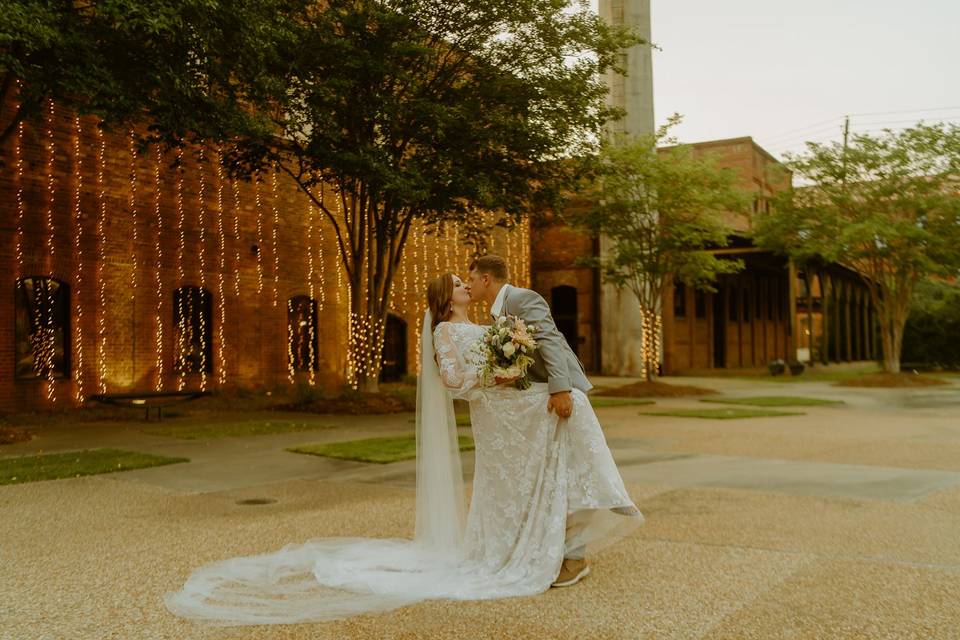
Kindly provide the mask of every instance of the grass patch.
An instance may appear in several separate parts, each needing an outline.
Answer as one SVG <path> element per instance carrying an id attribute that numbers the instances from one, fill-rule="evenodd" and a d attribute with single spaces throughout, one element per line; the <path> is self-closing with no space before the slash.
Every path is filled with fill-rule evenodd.
<path id="1" fill-rule="evenodd" d="M 908 388 L 950 385 L 950 382 L 937 377 L 920 374 L 902 372 L 897 374 L 882 372 L 869 374 L 846 379 L 836 382 L 835 386 L 895 388 Z"/>
<path id="2" fill-rule="evenodd" d="M 456 414 L 456 425 L 459 427 L 468 427 L 472 426 L 471 418 L 469 414 Z"/>
<path id="3" fill-rule="evenodd" d="M 166 426 L 160 426 L 142 429 L 142 433 L 188 440 L 215 439 L 229 437 L 239 437 L 311 431 L 335 428 L 335 425 L 325 423 L 288 420 L 249 420 L 237 422 L 206 422 L 198 424 L 181 424 Z"/>
<path id="4" fill-rule="evenodd" d="M 384 437 L 332 443 L 302 445 L 285 449 L 291 452 L 364 462 L 383 464 L 412 459 L 416 458 L 416 442 L 415 435 L 397 437 Z M 464 436 L 459 436 L 459 446 L 461 451 L 469 451 L 474 449 L 474 442 L 472 438 Z"/>
<path id="5" fill-rule="evenodd" d="M 844 404 L 842 401 L 803 397 L 777 396 L 758 396 L 756 397 L 730 398 L 709 398 L 701 399 L 700 402 L 742 405 L 765 407 L 808 406 L 823 406 Z"/>
<path id="6" fill-rule="evenodd" d="M 764 409 L 726 408 L 716 409 L 698 409 L 676 410 L 657 412 L 643 412 L 639 415 L 662 416 L 695 418 L 725 420 L 761 417 L 771 417 L 805 415 L 799 412 L 787 412 Z"/>
<path id="7" fill-rule="evenodd" d="M 678 397 L 696 395 L 707 395 L 716 394 L 716 390 L 686 385 L 670 384 L 658 381 L 643 381 L 616 387 L 606 387 L 595 390 L 591 397 L 623 397 L 634 398 L 657 397 Z"/>
<path id="8" fill-rule="evenodd" d="M 591 403 L 594 408 L 627 406 L 646 405 L 654 404 L 654 401 L 646 398 L 626 397 L 605 397 L 594 395 L 589 397 Z"/>
<path id="9" fill-rule="evenodd" d="M 7 458 L 0 459 L 0 485 L 14 484 L 101 474 L 127 470 L 152 467 L 190 461 L 186 458 L 175 458 L 135 452 L 112 449 L 95 449 L 76 452 L 69 452 Z"/>

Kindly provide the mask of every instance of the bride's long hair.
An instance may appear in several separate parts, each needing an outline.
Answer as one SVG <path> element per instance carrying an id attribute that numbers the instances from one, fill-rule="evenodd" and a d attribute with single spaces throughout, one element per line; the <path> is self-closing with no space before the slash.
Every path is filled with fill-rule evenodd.
<path id="1" fill-rule="evenodd" d="M 447 320 L 451 317 L 453 310 L 453 280 L 454 274 L 448 272 L 430 281 L 427 286 L 427 300 L 432 318 L 432 324 L 431 329 L 435 329 L 439 323 Z"/>

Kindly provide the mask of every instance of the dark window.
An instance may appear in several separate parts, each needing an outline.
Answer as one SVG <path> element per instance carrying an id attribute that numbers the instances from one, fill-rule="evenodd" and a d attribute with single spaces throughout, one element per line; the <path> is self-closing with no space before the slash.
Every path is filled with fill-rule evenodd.
<path id="1" fill-rule="evenodd" d="M 767 287 L 768 295 L 768 316 L 769 320 L 776 320 L 776 309 L 779 303 L 778 299 L 779 293 L 778 285 L 776 280 L 770 280 Z"/>
<path id="2" fill-rule="evenodd" d="M 49 277 L 40 276 L 24 278 L 17 281 L 15 289 L 15 379 L 40 379 L 67 378 L 70 372 L 70 355 L 69 342 L 70 332 L 69 285 Z"/>
<path id="3" fill-rule="evenodd" d="M 694 295 L 695 307 L 695 318 L 701 319 L 706 317 L 706 295 L 704 291 L 700 290 L 696 290 Z"/>
<path id="4" fill-rule="evenodd" d="M 564 336 L 572 351 L 577 355 L 579 348 L 577 289 L 566 284 L 552 288 L 551 293 L 551 308 L 555 323 L 558 329 Z"/>
<path id="5" fill-rule="evenodd" d="M 758 280 L 755 284 L 755 304 L 754 308 L 755 312 L 755 317 L 757 321 L 763 321 L 764 304 L 765 294 L 767 289 L 765 280 Z"/>
<path id="6" fill-rule="evenodd" d="M 198 287 L 188 286 L 174 290 L 173 311 L 175 346 L 174 370 L 179 373 L 192 373 L 201 372 L 212 373 L 213 368 L 212 347 L 212 322 L 211 317 L 212 297 L 209 291 Z"/>
<path id="7" fill-rule="evenodd" d="M 676 283 L 674 289 L 674 316 L 678 318 L 682 318 L 686 316 L 686 288 L 684 283 Z"/>
<path id="8" fill-rule="evenodd" d="M 751 309 L 752 303 L 751 288 L 748 286 L 744 286 L 741 290 L 742 303 L 743 307 L 743 322 L 751 322 Z"/>
<path id="9" fill-rule="evenodd" d="M 301 371 L 318 370 L 318 345 L 317 304 L 315 300 L 305 296 L 297 296 L 288 300 L 288 355 L 292 366 L 295 371 Z"/>
<path id="10" fill-rule="evenodd" d="M 390 313 L 387 317 L 385 331 L 384 344 L 381 367 L 380 380 L 384 382 L 399 380 L 407 373 L 407 323 L 397 315 Z"/>

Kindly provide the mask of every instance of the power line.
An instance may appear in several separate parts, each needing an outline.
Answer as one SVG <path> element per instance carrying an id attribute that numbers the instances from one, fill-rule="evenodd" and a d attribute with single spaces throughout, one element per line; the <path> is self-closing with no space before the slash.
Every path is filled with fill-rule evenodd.
<path id="1" fill-rule="evenodd" d="M 789 149 L 799 147 L 807 142 L 825 142 L 842 135 L 843 128 L 842 124 L 836 128 L 838 129 L 836 136 L 829 134 L 830 128 L 822 129 L 774 142 L 768 146 L 762 145 L 772 153 L 784 149 Z M 906 127 L 889 127 L 885 125 L 906 124 L 916 124 L 924 120 L 903 119 L 895 120 L 856 123 L 851 120 L 850 125 L 850 131 L 855 134 L 880 132 L 901 129 Z M 927 124 L 948 123 L 960 122 L 960 115 L 955 116 L 951 116 L 931 121 Z"/>
<path id="2" fill-rule="evenodd" d="M 825 133 L 836 130 L 841 130 L 843 125 L 842 120 L 835 124 L 798 135 L 790 136 L 792 137 L 777 139 L 765 139 L 764 143 L 776 146 L 790 144 L 795 141 L 801 141 L 809 139 L 813 137 L 821 136 Z"/>
<path id="3" fill-rule="evenodd" d="M 767 138 L 772 142 L 791 135 L 792 134 L 805 131 L 811 129 L 827 124 L 833 124 L 838 121 L 842 121 L 843 117 L 835 117 L 830 119 L 812 124 L 807 126 L 794 129 Z"/>
<path id="4" fill-rule="evenodd" d="M 822 125 L 830 124 L 841 128 L 846 117 L 866 117 L 888 115 L 895 115 L 907 113 L 924 113 L 960 110 L 959 106 L 942 107 L 908 110 L 899 110 L 883 112 L 855 113 L 844 116 L 838 116 L 801 127 L 792 129 L 763 139 L 768 144 L 777 145 L 788 143 L 793 140 L 818 133 L 826 129 Z M 911 120 L 869 122 L 864 124 L 890 124 L 909 121 Z M 911 119 L 916 122 L 919 119 Z"/>
<path id="5" fill-rule="evenodd" d="M 911 118 L 909 119 L 905 119 L 889 121 L 863 122 L 860 126 L 881 126 L 890 124 L 915 123 L 925 122 L 925 119 L 917 119 Z M 929 123 L 947 122 L 951 122 L 956 120 L 960 120 L 960 115 L 955 116 L 951 115 L 944 118 L 940 118 L 935 120 L 930 120 Z"/>
<path id="6" fill-rule="evenodd" d="M 955 106 L 951 107 L 943 107 L 923 109 L 904 110 L 884 112 L 862 113 L 858 113 L 850 114 L 851 117 L 874 116 L 877 115 L 890 115 L 908 113 L 921 113 L 938 111 L 955 110 L 960 109 L 960 106 Z"/>

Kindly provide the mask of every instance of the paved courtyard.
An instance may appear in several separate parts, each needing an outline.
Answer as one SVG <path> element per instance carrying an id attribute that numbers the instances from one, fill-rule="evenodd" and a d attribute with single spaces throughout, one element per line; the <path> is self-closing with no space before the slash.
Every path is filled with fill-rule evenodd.
<path id="1" fill-rule="evenodd" d="M 221 558 L 272 551 L 287 543 L 327 536 L 412 536 L 414 462 L 371 465 L 293 454 L 282 449 L 297 443 L 344 440 L 412 431 L 411 415 L 330 418 L 338 429 L 207 441 L 186 441 L 142 433 L 142 422 L 45 427 L 32 442 L 2 447 L 0 456 L 109 446 L 192 459 L 190 463 L 89 477 L 0 487 L 0 638 L 7 639 L 357 639 L 588 638 L 593 639 L 960 638 L 960 386 L 912 390 L 838 388 L 824 383 L 774 383 L 736 379 L 684 379 L 679 382 L 714 388 L 729 396 L 788 395 L 844 400 L 842 405 L 799 408 L 800 416 L 718 420 L 640 415 L 655 410 L 704 407 L 693 398 L 658 399 L 655 406 L 600 408 L 598 413 L 627 485 L 648 521 L 631 537 L 592 559 L 594 572 L 580 584 L 531 597 L 479 602 L 428 602 L 385 613 L 329 623 L 263 627 L 203 628 L 168 614 L 161 601 L 162 593 L 178 588 L 194 566 Z M 252 506 L 239 502 L 264 497 L 274 502 Z M 464 469 L 472 470 L 472 453 L 465 453 Z"/>

